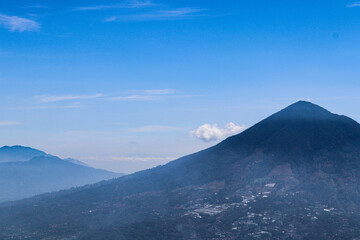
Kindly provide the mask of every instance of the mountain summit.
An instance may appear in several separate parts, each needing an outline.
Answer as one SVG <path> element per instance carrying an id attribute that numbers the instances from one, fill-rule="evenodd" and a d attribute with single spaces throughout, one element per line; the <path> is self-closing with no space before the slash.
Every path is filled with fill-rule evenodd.
<path id="1" fill-rule="evenodd" d="M 232 136 L 215 146 L 197 153 L 181 158 L 163 166 L 82 188 L 50 194 L 0 207 L 0 239 L 24 238 L 81 239 L 257 239 L 356 239 L 360 234 L 360 189 L 358 185 L 360 178 L 360 125 L 350 118 L 334 114 L 312 103 L 300 101 L 274 114 L 238 135 Z"/>
<path id="2" fill-rule="evenodd" d="M 347 117 L 334 114 L 312 103 L 303 101 L 299 101 L 265 119 L 241 134 L 229 138 L 218 145 L 224 148 L 228 148 L 234 151 L 247 152 L 256 151 L 260 151 L 271 156 L 275 156 L 280 159 L 284 159 L 289 162 L 289 157 L 293 160 L 306 157 L 308 161 L 321 151 L 340 150 L 346 147 L 353 147 L 359 143 L 360 137 L 360 125 L 355 121 Z"/>
<path id="3" fill-rule="evenodd" d="M 335 114 L 333 114 L 327 110 L 321 107 L 310 102 L 304 101 L 298 101 L 277 113 L 272 116 L 275 117 L 287 119 L 292 119 L 296 118 L 297 119 L 321 119 L 325 120 L 333 118 Z"/>

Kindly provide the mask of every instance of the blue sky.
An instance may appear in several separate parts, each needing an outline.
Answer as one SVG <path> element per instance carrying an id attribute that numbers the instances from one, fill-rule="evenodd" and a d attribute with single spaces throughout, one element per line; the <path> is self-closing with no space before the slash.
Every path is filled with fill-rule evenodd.
<path id="1" fill-rule="evenodd" d="M 154 166 L 213 145 L 230 135 L 241 131 L 274 112 L 300 99 L 307 99 L 323 106 L 334 112 L 347 115 L 360 122 L 359 102 L 360 76 L 360 2 L 352 1 L 199 1 L 155 1 L 88 1 L 15 1 L 5 0 L 0 2 L 0 145 L 20 144 L 35 147 L 60 156 L 77 158 L 94 166 L 122 172 L 130 172 Z"/>

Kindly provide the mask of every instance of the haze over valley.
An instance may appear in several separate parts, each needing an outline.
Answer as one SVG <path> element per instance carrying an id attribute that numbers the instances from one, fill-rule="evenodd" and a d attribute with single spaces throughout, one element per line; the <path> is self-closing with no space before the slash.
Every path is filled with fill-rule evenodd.
<path id="1" fill-rule="evenodd" d="M 56 1 L 34 0 L 0 0 L 0 240 L 298 240 L 358 240 L 360 235 L 360 67 L 360 0 L 296 1 L 240 0 L 66 0 Z"/>
<path id="2" fill-rule="evenodd" d="M 89 184 L 122 176 L 123 174 L 111 172 L 90 167 L 79 161 L 74 159 L 61 159 L 55 156 L 50 155 L 38 150 L 27 147 L 17 146 L 9 147 L 5 146 L 0 149 L 0 202 L 23 199 L 44 193 L 62 190 L 74 187 L 78 187 Z"/>

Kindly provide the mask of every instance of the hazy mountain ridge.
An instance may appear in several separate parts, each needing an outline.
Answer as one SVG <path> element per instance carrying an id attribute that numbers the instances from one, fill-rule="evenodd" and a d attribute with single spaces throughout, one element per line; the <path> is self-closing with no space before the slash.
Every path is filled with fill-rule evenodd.
<path id="1" fill-rule="evenodd" d="M 0 163 L 3 162 L 9 162 L 28 161 L 35 157 L 47 155 L 45 152 L 35 149 L 18 145 L 14 145 L 16 146 L 5 146 L 0 148 Z"/>
<path id="2" fill-rule="evenodd" d="M 360 125 L 352 119 L 331 113 L 324 109 L 310 103 L 301 101 L 269 117 L 240 134 L 236 135 L 209 149 L 181 158 L 166 165 L 83 188 L 51 194 L 5 206 L 0 209 L 0 237 L 7 239 L 39 239 L 51 237 L 55 239 L 71 238 L 76 239 L 283 239 L 353 239 L 360 235 L 360 186 Z"/>
<path id="3" fill-rule="evenodd" d="M 79 161 L 75 160 L 61 159 L 38 150 L 26 147 L 18 146 L 10 147 L 6 146 L 0 149 L 0 156 L 6 156 L 6 162 L 0 162 L 0 202 L 14 200 L 32 196 L 43 193 L 56 191 L 69 188 L 82 186 L 104 180 L 122 176 L 124 174 L 120 174 L 89 167 Z"/>

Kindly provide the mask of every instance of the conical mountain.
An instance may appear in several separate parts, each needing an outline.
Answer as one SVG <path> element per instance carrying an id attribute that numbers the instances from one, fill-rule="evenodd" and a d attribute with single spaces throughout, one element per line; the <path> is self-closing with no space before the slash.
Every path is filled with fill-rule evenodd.
<path id="1" fill-rule="evenodd" d="M 360 125 L 350 118 L 334 114 L 312 103 L 300 101 L 265 119 L 242 133 L 231 137 L 211 148 L 179 159 L 166 165 L 113 180 L 82 188 L 46 195 L 20 202 L 16 202 L 0 208 L 0 239 L 12 239 L 16 236 L 38 239 L 46 238 L 59 239 L 69 238 L 82 239 L 237 239 L 356 239 L 360 234 L 360 189 L 358 185 L 360 178 Z"/>
<path id="2" fill-rule="evenodd" d="M 262 162 L 261 167 L 266 167 L 270 169 L 275 166 L 286 163 L 313 171 L 317 166 L 325 164 L 327 169 L 332 168 L 333 171 L 339 171 L 345 168 L 359 163 L 357 155 L 360 149 L 360 124 L 353 120 L 345 116 L 334 114 L 317 105 L 303 101 L 299 101 L 263 120 L 240 134 L 230 137 L 216 146 L 201 152 L 191 155 L 169 164 L 177 167 L 173 176 L 177 176 L 180 169 L 186 171 L 191 183 L 198 180 L 202 182 L 210 181 L 216 179 L 224 179 L 229 177 L 233 173 L 238 174 L 236 166 L 242 167 L 254 162 Z M 339 154 L 345 152 L 351 152 L 353 155 L 350 159 L 348 155 Z M 180 178 L 186 173 L 180 172 Z M 249 174 L 255 174 L 252 170 Z"/>
<path id="3" fill-rule="evenodd" d="M 322 149 L 329 149 L 340 148 L 347 144 L 351 144 L 360 139 L 360 125 L 353 120 L 347 117 L 334 114 L 320 107 L 309 102 L 300 101 L 290 106 L 262 121 L 243 133 L 232 137 L 228 139 L 221 144 L 236 150 L 246 150 L 261 149 L 269 153 L 274 153 L 278 151 L 282 153 L 292 154 L 294 150 L 297 155 L 301 151 L 302 155 L 306 153 L 310 156 Z"/>

